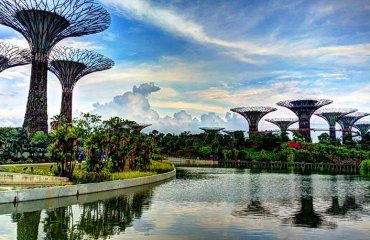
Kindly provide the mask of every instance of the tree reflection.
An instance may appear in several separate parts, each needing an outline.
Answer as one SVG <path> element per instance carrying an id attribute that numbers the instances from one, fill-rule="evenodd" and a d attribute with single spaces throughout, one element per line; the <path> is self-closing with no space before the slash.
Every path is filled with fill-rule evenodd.
<path id="1" fill-rule="evenodd" d="M 36 211 L 34 212 L 28 212 L 22 213 L 12 214 L 12 220 L 17 223 L 17 240 L 37 240 L 38 236 L 38 228 L 40 221 L 41 215 L 41 211 Z"/>

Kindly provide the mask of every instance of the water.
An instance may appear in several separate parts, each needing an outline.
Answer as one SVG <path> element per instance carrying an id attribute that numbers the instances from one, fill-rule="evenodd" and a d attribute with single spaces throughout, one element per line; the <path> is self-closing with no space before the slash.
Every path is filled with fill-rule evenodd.
<path id="1" fill-rule="evenodd" d="M 356 176 L 306 175 L 279 173 L 251 172 L 248 170 L 200 168 L 181 168 L 177 179 L 160 184 L 150 185 L 143 187 L 82 196 L 33 202 L 26 203 L 0 205 L 0 239 L 162 239 L 324 239 L 370 239 L 370 180 Z"/>

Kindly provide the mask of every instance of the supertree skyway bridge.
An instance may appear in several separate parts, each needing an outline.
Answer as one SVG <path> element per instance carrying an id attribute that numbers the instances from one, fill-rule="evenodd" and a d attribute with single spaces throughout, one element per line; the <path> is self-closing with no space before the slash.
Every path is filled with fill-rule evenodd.
<path id="1" fill-rule="evenodd" d="M 55 74 L 59 80 L 62 86 L 62 91 L 61 110 L 60 114 L 65 116 L 66 119 L 69 123 L 72 119 L 72 106 L 73 90 L 76 83 L 83 77 L 87 75 L 92 73 L 109 69 L 114 66 L 114 62 L 110 59 L 104 56 L 93 51 L 78 49 L 63 47 L 55 47 L 52 51 L 50 55 L 49 70 Z"/>
<path id="2" fill-rule="evenodd" d="M 230 109 L 230 111 L 237 113 L 241 115 L 247 120 L 249 128 L 247 132 L 251 133 L 255 133 L 258 132 L 258 125 L 260 121 L 265 115 L 269 113 L 277 110 L 278 109 L 272 107 L 256 106 L 253 106 L 249 107 L 241 107 Z"/>
<path id="3" fill-rule="evenodd" d="M 357 109 L 351 108 L 324 108 L 326 109 L 321 109 L 314 113 L 316 115 L 326 120 L 329 126 L 330 139 L 332 140 L 336 140 L 336 131 L 335 126 L 339 118 L 340 118 L 348 114 L 353 113 L 357 111 Z"/>
<path id="4" fill-rule="evenodd" d="M 370 122 L 366 122 L 362 121 L 364 122 L 359 122 L 353 125 L 355 126 L 352 126 L 359 130 L 360 134 L 360 136 L 363 138 L 367 133 L 368 135 L 368 133 L 370 129 Z"/>
<path id="5" fill-rule="evenodd" d="M 131 126 L 131 127 L 134 131 L 139 132 L 140 132 L 144 129 L 150 126 L 152 126 L 152 124 L 138 123 L 136 123 Z"/>
<path id="6" fill-rule="evenodd" d="M 4 42 L 0 42 L 0 72 L 1 72 L 9 68 L 15 67 L 17 66 L 26 65 L 31 63 L 31 57 L 30 52 L 28 49 L 24 49 L 14 45 Z"/>
<path id="7" fill-rule="evenodd" d="M 277 105 L 280 106 L 288 108 L 296 114 L 298 118 L 299 128 L 299 130 L 305 140 L 306 141 L 310 142 L 311 140 L 311 134 L 310 121 L 311 117 L 315 111 L 322 107 L 331 103 L 332 103 L 332 101 L 328 99 L 305 98 L 301 98 L 299 99 L 294 99 L 283 101 L 278 102 Z"/>
<path id="8" fill-rule="evenodd" d="M 0 0 L 0 24 L 10 27 L 22 34 L 30 45 L 32 61 L 30 85 L 25 117 L 23 125 L 31 134 L 37 131 L 42 131 L 47 132 L 48 128 L 47 105 L 47 74 L 49 54 L 55 44 L 65 38 L 74 37 L 101 32 L 109 27 L 111 19 L 109 13 L 94 0 Z"/>
<path id="9" fill-rule="evenodd" d="M 278 126 L 282 133 L 283 132 L 287 132 L 288 128 L 295 123 L 299 122 L 298 121 L 298 119 L 294 118 L 274 118 L 272 119 L 265 119 L 265 121 L 269 122 L 277 126 Z"/>
<path id="10" fill-rule="evenodd" d="M 360 119 L 369 115 L 370 115 L 370 113 L 358 112 L 353 112 L 355 113 L 348 114 L 338 119 L 338 123 L 340 124 L 343 134 L 343 140 L 352 140 L 352 128 L 355 123 Z"/>

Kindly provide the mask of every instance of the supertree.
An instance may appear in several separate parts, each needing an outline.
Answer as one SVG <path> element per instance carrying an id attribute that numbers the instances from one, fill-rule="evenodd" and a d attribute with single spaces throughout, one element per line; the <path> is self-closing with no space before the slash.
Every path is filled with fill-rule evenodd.
<path id="1" fill-rule="evenodd" d="M 347 108 L 324 108 L 326 109 L 322 109 L 314 114 L 326 120 L 329 125 L 329 129 L 330 135 L 331 140 L 336 140 L 336 133 L 335 126 L 338 119 L 346 115 L 357 111 L 357 109 Z"/>
<path id="2" fill-rule="evenodd" d="M 235 134 L 236 133 L 241 132 L 242 133 L 245 131 L 243 130 L 223 130 L 222 132 L 226 133 L 226 134 L 231 136 Z"/>
<path id="3" fill-rule="evenodd" d="M 281 131 L 281 132 L 286 133 L 289 127 L 295 123 L 299 122 L 298 121 L 298 119 L 292 118 L 275 118 L 271 119 L 265 119 L 265 121 L 269 122 L 279 127 Z"/>
<path id="4" fill-rule="evenodd" d="M 50 55 L 49 70 L 55 74 L 59 80 L 62 86 L 62 91 L 61 110 L 60 114 L 65 116 L 66 119 L 69 123 L 72 119 L 72 106 L 73 90 L 76 83 L 83 77 L 94 72 L 106 70 L 112 68 L 114 64 L 112 60 L 104 56 L 93 51 L 78 49 L 63 47 L 55 47 L 52 51 Z"/>
<path id="5" fill-rule="evenodd" d="M 310 122 L 311 117 L 314 112 L 321 107 L 329 104 L 333 101 L 326 99 L 303 98 L 300 99 L 295 99 L 283 101 L 278 102 L 277 104 L 278 106 L 282 106 L 287 108 L 294 112 L 297 116 L 298 117 L 299 129 L 305 141 L 311 141 Z"/>
<path id="6" fill-rule="evenodd" d="M 139 132 L 140 132 L 144 129 L 152 125 L 153 124 L 138 123 L 136 123 L 131 126 L 131 127 L 134 131 Z"/>
<path id="7" fill-rule="evenodd" d="M 14 45 L 8 43 L 2 42 L 0 42 L 0 72 L 1 72 L 9 68 L 29 64 L 31 63 L 31 59 L 29 50 L 20 48 Z"/>
<path id="8" fill-rule="evenodd" d="M 201 127 L 198 129 L 200 129 L 207 133 L 218 133 L 226 128 L 218 127 Z"/>
<path id="9" fill-rule="evenodd" d="M 366 116 L 370 115 L 369 113 L 359 112 L 353 112 L 355 113 L 348 114 L 338 119 L 338 123 L 340 124 L 343 134 L 343 140 L 352 140 L 352 128 L 355 123 L 360 119 Z"/>
<path id="10" fill-rule="evenodd" d="M 31 50 L 32 64 L 29 94 L 23 126 L 31 133 L 38 131 L 42 131 L 47 132 L 48 128 L 47 105 L 47 74 L 49 54 L 52 48 L 61 40 L 68 37 L 74 37 L 101 32 L 109 27 L 110 23 L 110 17 L 109 13 L 93 0 L 0 0 L 0 24 L 10 27 L 22 34 L 28 42 Z"/>
<path id="11" fill-rule="evenodd" d="M 251 133 L 258 132 L 258 124 L 261 119 L 267 114 L 271 112 L 275 111 L 278 109 L 271 107 L 253 106 L 251 107 L 241 107 L 230 109 L 230 111 L 237 113 L 241 115 L 247 120 L 249 127 L 249 128 L 248 132 Z"/>
<path id="12" fill-rule="evenodd" d="M 370 122 L 361 122 L 354 124 L 353 128 L 354 127 L 359 130 L 360 134 L 362 138 L 369 132 L 370 128 Z"/>

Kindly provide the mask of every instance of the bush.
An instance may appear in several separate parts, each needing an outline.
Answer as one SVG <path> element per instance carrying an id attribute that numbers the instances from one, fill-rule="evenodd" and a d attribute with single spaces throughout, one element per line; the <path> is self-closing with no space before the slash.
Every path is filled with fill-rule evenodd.
<path id="1" fill-rule="evenodd" d="M 112 179 L 112 177 L 110 173 L 106 171 L 102 171 L 98 173 L 96 172 L 84 172 L 77 174 L 74 175 L 75 178 L 77 183 L 95 183 L 107 181 L 111 181 Z"/>
<path id="2" fill-rule="evenodd" d="M 360 164 L 360 173 L 363 175 L 370 175 L 370 159 L 366 159 L 368 160 L 363 160 Z"/>
<path id="3" fill-rule="evenodd" d="M 172 171 L 174 169 L 172 164 L 168 163 L 161 162 L 155 161 L 151 161 L 151 162 L 148 169 L 146 170 L 159 173 L 163 173 Z"/>

